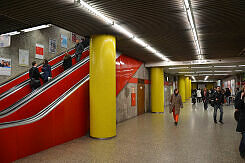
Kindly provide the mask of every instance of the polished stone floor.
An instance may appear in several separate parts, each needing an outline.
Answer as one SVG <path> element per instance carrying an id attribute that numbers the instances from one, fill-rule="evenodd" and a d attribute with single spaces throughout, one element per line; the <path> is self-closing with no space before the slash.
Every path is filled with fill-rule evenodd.
<path id="1" fill-rule="evenodd" d="M 145 114 L 118 124 L 117 129 L 117 137 L 110 140 L 98 140 L 92 139 L 86 136 L 66 143 L 49 149 L 33 155 L 17 161 L 18 162 L 141 162 L 151 163 L 154 162 L 169 162 L 173 163 L 177 162 L 182 163 L 218 163 L 222 162 L 229 163 L 233 163 L 245 162 L 245 160 L 241 159 L 239 153 L 238 148 L 241 137 L 241 134 L 235 132 L 236 123 L 233 117 L 233 106 L 224 106 L 224 124 L 214 124 L 212 116 L 214 111 L 210 105 L 208 111 L 204 111 L 202 105 L 198 104 L 194 106 L 189 101 L 184 104 L 184 108 L 181 112 L 179 125 L 176 127 L 173 122 L 172 115 L 168 113 L 168 107 L 164 114 L 155 114 L 147 113 Z"/>

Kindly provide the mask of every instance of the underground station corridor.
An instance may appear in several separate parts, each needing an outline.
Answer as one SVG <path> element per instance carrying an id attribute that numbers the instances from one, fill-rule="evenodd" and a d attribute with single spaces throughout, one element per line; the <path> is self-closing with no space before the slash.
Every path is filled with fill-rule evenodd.
<path id="1" fill-rule="evenodd" d="M 80 162 L 181 162 L 185 163 L 192 162 L 202 162 L 206 163 L 215 162 L 245 162 L 240 157 L 237 147 L 239 143 L 241 135 L 235 132 L 236 124 L 233 117 L 234 110 L 232 106 L 224 106 L 224 124 L 213 124 L 213 110 L 211 105 L 206 112 L 201 104 L 192 105 L 189 99 L 185 104 L 180 116 L 181 116 L 180 121 L 178 126 L 175 126 L 171 114 L 167 113 L 163 114 L 155 114 L 147 113 L 132 119 L 123 122 L 117 125 L 117 137 L 104 141 L 100 141 L 92 139 L 86 136 L 52 148 L 34 155 L 27 157 L 16 162 Z"/>
<path id="2" fill-rule="evenodd" d="M 245 1 L 225 0 L 117 0 L 109 1 L 87 0 L 1 0 L 0 13 L 0 163 L 21 162 L 148 162 L 224 163 L 234 163 L 245 162 L 245 31 Z"/>

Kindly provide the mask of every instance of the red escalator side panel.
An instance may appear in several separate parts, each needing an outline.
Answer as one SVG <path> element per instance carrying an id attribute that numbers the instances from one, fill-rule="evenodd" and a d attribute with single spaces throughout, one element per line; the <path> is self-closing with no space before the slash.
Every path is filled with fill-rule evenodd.
<path id="1" fill-rule="evenodd" d="M 21 89 L 17 91 L 13 94 L 7 97 L 0 101 L 0 111 L 5 109 L 7 108 L 18 101 L 19 100 L 26 96 L 27 94 L 31 93 L 31 89 L 30 85 L 28 85 L 26 86 Z M 63 66 L 62 65 L 58 67 L 57 68 L 52 70 L 52 78 L 54 78 L 58 75 L 62 73 L 64 70 Z M 75 58 L 71 59 L 74 61 L 75 64 Z M 43 86 L 43 82 L 41 79 L 41 83 Z M 90 52 L 86 52 L 87 56 L 89 53 Z"/>
<path id="2" fill-rule="evenodd" d="M 40 111 L 51 103 L 66 91 L 78 82 L 83 78 L 89 73 L 89 62 L 87 63 L 68 75 L 60 81 L 40 94 L 29 102 L 23 106 L 17 111 L 4 118 L 0 119 L 0 123 L 4 122 L 17 120 L 26 118 L 34 115 Z M 18 115 L 18 119 L 16 119 L 16 115 Z"/>
<path id="3" fill-rule="evenodd" d="M 10 162 L 32 154 L 36 153 L 54 146 L 71 140 L 85 135 L 88 131 L 89 127 L 89 83 L 88 81 L 61 103 L 51 112 L 47 116 L 40 120 L 34 123 L 21 126 L 4 129 L 0 129 L 0 163 Z"/>

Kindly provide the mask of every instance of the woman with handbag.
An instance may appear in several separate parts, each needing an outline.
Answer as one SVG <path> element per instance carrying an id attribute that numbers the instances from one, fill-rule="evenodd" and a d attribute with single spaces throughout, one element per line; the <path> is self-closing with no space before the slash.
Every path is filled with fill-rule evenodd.
<path id="1" fill-rule="evenodd" d="M 29 76 L 31 80 L 30 83 L 32 91 L 33 90 L 34 90 L 39 87 L 41 86 L 40 78 L 44 78 L 40 75 L 38 68 L 37 69 L 37 65 L 36 61 L 33 61 L 32 64 L 32 68 L 29 69 Z"/>
<path id="2" fill-rule="evenodd" d="M 183 104 L 182 101 L 180 93 L 179 95 L 179 91 L 180 90 L 176 89 L 174 90 L 174 94 L 171 95 L 170 101 L 170 105 L 169 112 L 172 113 L 173 111 L 173 116 L 175 123 L 176 127 L 178 125 L 178 121 L 180 112 L 180 108 L 183 108 Z"/>

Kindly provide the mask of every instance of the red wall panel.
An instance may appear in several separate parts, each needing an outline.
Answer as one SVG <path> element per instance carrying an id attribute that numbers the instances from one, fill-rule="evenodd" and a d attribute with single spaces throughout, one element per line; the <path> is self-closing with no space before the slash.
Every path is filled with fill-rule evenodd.
<path id="1" fill-rule="evenodd" d="M 84 135 L 88 132 L 89 126 L 89 89 L 88 82 L 87 82 L 77 90 L 60 104 L 51 112 L 44 118 L 34 123 L 22 126 L 14 127 L 0 130 L 0 163 L 10 162 L 15 160 L 26 156 L 46 149 L 61 143 L 80 137 Z"/>
<path id="2" fill-rule="evenodd" d="M 120 94 L 119 93 L 124 87 L 132 77 L 137 71 L 143 63 L 139 61 L 124 55 L 121 55 L 117 58 L 116 63 L 116 95 Z"/>

